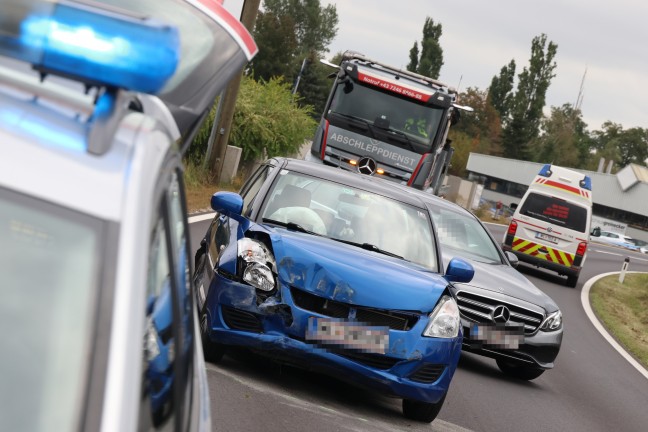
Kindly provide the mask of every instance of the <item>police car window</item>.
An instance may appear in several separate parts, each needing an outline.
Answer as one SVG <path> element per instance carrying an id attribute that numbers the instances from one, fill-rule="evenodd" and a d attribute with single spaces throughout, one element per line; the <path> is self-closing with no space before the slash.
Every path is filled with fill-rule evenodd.
<path id="1" fill-rule="evenodd" d="M 53 430 L 77 430 L 85 402 L 88 369 L 94 343 L 96 294 L 105 289 L 100 280 L 100 268 L 107 258 L 102 251 L 105 244 L 105 224 L 92 218 L 14 193 L 0 189 L 0 272 L 2 279 L 0 310 L 1 347 L 0 368 L 2 375 L 0 390 L 1 411 L 10 415 L 0 415 L 0 431 Z"/>
<path id="2" fill-rule="evenodd" d="M 524 201 L 520 210 L 520 214 L 532 217 L 539 220 L 572 230 L 585 233 L 587 221 L 587 209 L 576 204 L 557 198 L 535 193 L 530 193 Z"/>
<path id="3" fill-rule="evenodd" d="M 143 361 L 144 367 L 141 393 L 142 397 L 140 413 L 140 430 L 173 430 L 175 418 L 177 409 L 174 397 L 175 378 L 174 369 L 177 348 L 173 325 L 173 284 L 171 278 L 169 255 L 169 246 L 163 220 L 161 216 L 156 222 L 152 233 L 149 254 L 146 306 L 146 319 L 143 346 Z"/>

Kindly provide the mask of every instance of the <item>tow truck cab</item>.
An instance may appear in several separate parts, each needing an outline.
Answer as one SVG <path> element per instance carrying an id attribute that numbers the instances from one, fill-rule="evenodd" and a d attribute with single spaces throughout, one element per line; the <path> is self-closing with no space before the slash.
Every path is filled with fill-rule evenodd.
<path id="1" fill-rule="evenodd" d="M 458 109 L 472 110 L 457 104 L 456 90 L 439 81 L 411 72 L 390 66 L 355 52 L 347 51 L 342 58 L 307 159 L 370 175 L 377 175 L 419 189 L 438 188 L 442 179 L 443 170 L 449 162 L 451 151 L 447 138 L 449 128 L 458 118 Z"/>

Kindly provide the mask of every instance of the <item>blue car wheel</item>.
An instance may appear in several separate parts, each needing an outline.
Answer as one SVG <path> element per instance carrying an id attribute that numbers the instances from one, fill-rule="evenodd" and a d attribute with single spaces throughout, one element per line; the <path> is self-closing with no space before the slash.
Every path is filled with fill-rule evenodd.
<path id="1" fill-rule="evenodd" d="M 429 403 L 408 399 L 403 399 L 402 406 L 404 417 L 417 421 L 430 423 L 437 417 L 444 403 L 446 395 L 445 395 L 436 403 Z"/>

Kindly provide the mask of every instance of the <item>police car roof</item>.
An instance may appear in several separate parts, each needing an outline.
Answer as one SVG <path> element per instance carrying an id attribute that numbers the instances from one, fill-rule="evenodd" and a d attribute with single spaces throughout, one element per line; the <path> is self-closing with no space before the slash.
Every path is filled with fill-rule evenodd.
<path id="1" fill-rule="evenodd" d="M 100 156 L 86 152 L 86 123 L 75 116 L 64 113 L 55 103 L 34 101 L 28 96 L 20 96 L 0 92 L 0 140 L 5 149 L 0 160 L 0 186 L 29 196 L 34 197 L 104 219 L 118 221 L 122 212 L 124 191 L 127 186 L 134 152 L 134 135 L 139 127 L 143 117 L 138 114 L 126 118 L 108 152 Z M 154 164 L 143 166 L 137 169 L 155 169 Z"/>

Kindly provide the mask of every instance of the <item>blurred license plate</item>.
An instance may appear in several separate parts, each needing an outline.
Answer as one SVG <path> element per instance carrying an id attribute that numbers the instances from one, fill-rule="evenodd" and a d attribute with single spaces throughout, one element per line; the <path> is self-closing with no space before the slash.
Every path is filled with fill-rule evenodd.
<path id="1" fill-rule="evenodd" d="M 471 327 L 470 334 L 470 340 L 479 343 L 501 349 L 518 349 L 520 344 L 524 344 L 524 328 L 520 326 L 505 326 L 481 325 L 475 324 Z"/>
<path id="2" fill-rule="evenodd" d="M 369 326 L 361 322 L 354 322 L 332 319 L 309 317 L 308 326 L 306 333 L 306 340 L 317 342 L 323 344 L 338 346 L 338 347 L 355 349 L 371 353 L 385 354 L 389 346 L 389 327 L 381 327 Z"/>
<path id="3" fill-rule="evenodd" d="M 538 232 L 536 234 L 536 238 L 537 238 L 553 243 L 558 243 L 558 238 L 555 237 L 544 233 Z"/>

